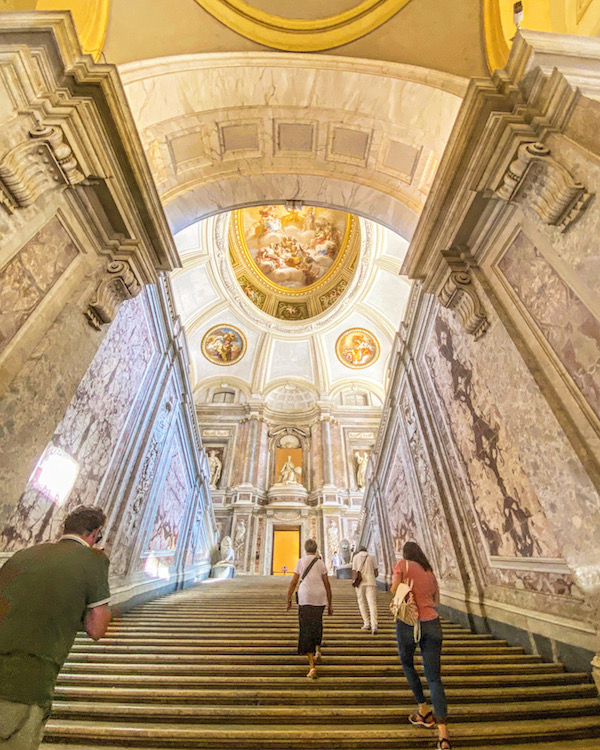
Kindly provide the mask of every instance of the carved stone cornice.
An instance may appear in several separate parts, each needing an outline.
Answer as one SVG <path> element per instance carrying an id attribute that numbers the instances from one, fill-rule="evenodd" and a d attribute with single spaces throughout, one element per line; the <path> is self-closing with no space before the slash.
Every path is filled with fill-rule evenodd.
<path id="1" fill-rule="evenodd" d="M 527 181 L 527 177 L 531 172 L 532 165 L 539 164 L 542 169 L 542 176 L 537 194 L 530 196 L 534 210 L 545 223 L 558 226 L 563 232 L 577 219 L 589 202 L 592 196 L 581 182 L 577 181 L 565 167 L 550 156 L 550 149 L 540 142 L 522 143 L 517 150 L 515 159 L 511 162 L 495 192 L 496 196 L 507 201 L 514 200 Z"/>
<path id="2" fill-rule="evenodd" d="M 473 282 L 468 264 L 451 253 L 446 253 L 445 256 L 450 270 L 450 274 L 437 295 L 441 305 L 453 311 L 458 317 L 465 331 L 477 338 L 481 337 L 488 329 L 489 323 L 486 313 Z"/>
<path id="3" fill-rule="evenodd" d="M 113 261 L 108 265 L 105 275 L 98 288 L 94 299 L 90 303 L 86 312 L 90 325 L 99 330 L 104 325 L 113 321 L 118 307 L 122 301 L 138 296 L 142 288 L 131 267 L 127 261 Z"/>

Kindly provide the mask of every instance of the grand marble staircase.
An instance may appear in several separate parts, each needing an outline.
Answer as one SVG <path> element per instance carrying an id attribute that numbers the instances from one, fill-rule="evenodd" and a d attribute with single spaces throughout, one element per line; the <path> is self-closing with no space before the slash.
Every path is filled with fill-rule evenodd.
<path id="1" fill-rule="evenodd" d="M 392 622 L 387 609 L 388 595 L 380 593 L 380 628 L 377 637 L 362 631 L 354 593 L 348 581 L 333 581 L 334 616 L 325 618 L 324 658 L 317 681 L 307 679 L 306 658 L 296 656 L 297 612 L 284 613 L 288 579 L 240 577 L 210 583 L 140 606 L 112 624 L 108 637 L 96 645 L 83 637 L 78 639 L 59 679 L 53 713 L 47 726 L 44 747 L 92 750 L 96 748 L 197 748 L 220 750 L 231 748 L 276 748 L 316 750 L 435 747 L 436 731 L 413 727 L 405 719 L 414 705 L 398 661 Z M 600 750 L 600 717 L 597 693 L 586 675 L 567 673 L 560 664 L 548 664 L 504 643 L 446 623 L 442 670 L 450 707 L 454 747 L 467 748 L 582 750 Z"/>

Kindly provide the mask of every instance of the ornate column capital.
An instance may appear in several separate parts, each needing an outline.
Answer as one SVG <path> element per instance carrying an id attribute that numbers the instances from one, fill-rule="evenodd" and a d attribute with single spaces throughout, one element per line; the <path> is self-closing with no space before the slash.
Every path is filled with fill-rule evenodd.
<path id="1" fill-rule="evenodd" d="M 86 312 L 90 325 L 99 330 L 103 324 L 110 323 L 114 319 L 119 304 L 126 299 L 132 298 L 138 295 L 142 288 L 131 267 L 127 261 L 112 261 L 107 267 L 106 272 L 97 290 L 94 298 L 90 303 Z"/>

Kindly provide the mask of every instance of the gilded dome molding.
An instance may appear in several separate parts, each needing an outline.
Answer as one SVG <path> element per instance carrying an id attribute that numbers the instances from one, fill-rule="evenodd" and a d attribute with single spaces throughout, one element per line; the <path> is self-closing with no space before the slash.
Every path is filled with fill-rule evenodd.
<path id="1" fill-rule="evenodd" d="M 294 52 L 312 52 L 326 50 L 346 44 L 367 34 L 381 26 L 408 4 L 411 0 L 362 0 L 353 7 L 343 12 L 325 17 L 310 19 L 291 18 L 275 15 L 261 10 L 242 0 L 195 0 L 201 7 L 230 29 L 250 40 L 278 50 Z"/>

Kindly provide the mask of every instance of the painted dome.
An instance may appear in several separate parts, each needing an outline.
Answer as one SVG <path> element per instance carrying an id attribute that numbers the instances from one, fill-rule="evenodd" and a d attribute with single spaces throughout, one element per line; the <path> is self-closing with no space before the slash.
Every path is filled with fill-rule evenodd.
<path id="1" fill-rule="evenodd" d="M 331 307 L 343 294 L 353 274 L 360 244 L 359 222 L 354 216 L 340 211 L 310 206 L 288 208 L 284 206 L 269 205 L 242 209 L 234 212 L 230 225 L 229 246 L 233 270 L 243 292 L 262 311 L 277 318 L 290 321 L 307 319 L 318 315 Z"/>

